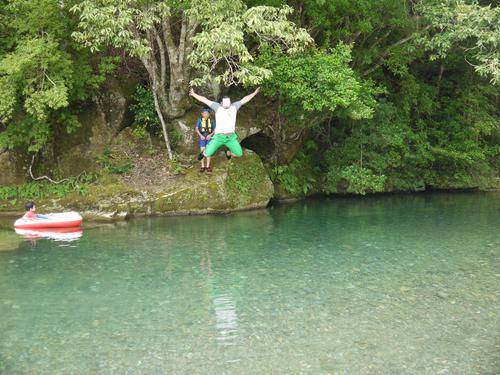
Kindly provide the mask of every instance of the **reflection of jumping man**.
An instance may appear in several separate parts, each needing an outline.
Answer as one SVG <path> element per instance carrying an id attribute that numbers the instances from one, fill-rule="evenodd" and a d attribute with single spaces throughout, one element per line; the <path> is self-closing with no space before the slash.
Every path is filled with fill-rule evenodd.
<path id="1" fill-rule="evenodd" d="M 229 160 L 233 156 L 238 157 L 242 156 L 243 151 L 238 141 L 235 131 L 236 118 L 237 112 L 242 105 L 248 103 L 261 90 L 258 87 L 254 92 L 246 96 L 239 101 L 232 103 L 229 97 L 223 97 L 222 101 L 220 104 L 195 93 L 192 88 L 188 94 L 197 100 L 207 105 L 215 111 L 216 115 L 216 121 L 217 125 L 214 136 L 213 136 L 203 152 L 198 155 L 198 160 L 201 160 L 205 157 L 210 157 L 223 145 L 230 149 L 226 152 L 226 156 Z"/>

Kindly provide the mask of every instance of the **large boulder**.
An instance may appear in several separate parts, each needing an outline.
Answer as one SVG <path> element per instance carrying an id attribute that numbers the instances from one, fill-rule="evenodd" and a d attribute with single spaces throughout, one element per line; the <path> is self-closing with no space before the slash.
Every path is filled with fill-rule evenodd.
<path id="1" fill-rule="evenodd" d="M 101 91 L 87 107 L 82 110 L 79 119 L 82 126 L 71 134 L 60 134 L 55 143 L 56 166 L 61 172 L 63 176 L 77 175 L 83 172 L 95 172 L 100 168 L 96 161 L 99 156 L 114 142 L 120 131 L 133 123 L 133 116 L 129 108 L 131 103 L 132 94 L 136 84 L 134 80 L 123 82 L 110 77 Z"/>
<path id="2" fill-rule="evenodd" d="M 109 219 L 114 220 L 121 219 L 131 216 L 221 213 L 265 207 L 273 196 L 274 188 L 259 156 L 251 151 L 246 151 L 242 158 L 235 158 L 228 162 L 221 152 L 213 161 L 214 172 L 210 175 L 199 172 L 197 167 L 191 167 L 184 174 L 172 177 L 168 182 L 161 185 L 143 186 L 134 186 L 119 182 L 103 185 L 93 185 L 86 195 L 71 194 L 61 199 L 48 199 L 38 202 L 39 211 L 48 211 L 75 210 L 82 213 L 86 218 L 95 219 Z"/>

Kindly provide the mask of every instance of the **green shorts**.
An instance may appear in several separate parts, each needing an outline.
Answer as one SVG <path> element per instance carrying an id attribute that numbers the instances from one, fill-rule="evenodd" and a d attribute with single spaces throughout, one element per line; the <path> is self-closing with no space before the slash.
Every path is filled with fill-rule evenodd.
<path id="1" fill-rule="evenodd" d="M 206 148 L 203 154 L 207 157 L 211 157 L 217 150 L 219 148 L 223 145 L 227 147 L 234 155 L 240 157 L 243 155 L 243 151 L 238 141 L 237 135 L 234 133 L 228 135 L 222 134 L 216 134 L 212 137 Z"/>

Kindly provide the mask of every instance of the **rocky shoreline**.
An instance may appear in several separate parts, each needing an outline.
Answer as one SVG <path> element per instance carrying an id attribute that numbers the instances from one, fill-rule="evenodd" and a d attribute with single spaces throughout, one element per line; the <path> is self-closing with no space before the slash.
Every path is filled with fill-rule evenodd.
<path id="1" fill-rule="evenodd" d="M 228 161 L 221 157 L 214 159 L 214 170 L 212 174 L 200 173 L 195 166 L 186 170 L 184 174 L 171 178 L 160 185 L 147 185 L 129 184 L 119 181 L 106 184 L 92 184 L 84 196 L 72 192 L 63 198 L 50 198 L 37 200 L 38 212 L 78 211 L 86 220 L 97 221 L 118 221 L 138 216 L 193 215 L 226 213 L 238 211 L 262 208 L 267 206 L 274 194 L 274 187 L 258 155 L 248 150 L 243 158 Z M 0 215 L 5 216 L 15 216 L 22 214 L 22 210 L 13 210 L 12 206 L 0 203 Z"/>

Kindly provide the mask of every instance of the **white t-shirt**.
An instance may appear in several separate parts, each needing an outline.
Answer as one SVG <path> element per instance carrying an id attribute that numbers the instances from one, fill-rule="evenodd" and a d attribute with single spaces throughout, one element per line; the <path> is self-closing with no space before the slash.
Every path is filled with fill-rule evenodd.
<path id="1" fill-rule="evenodd" d="M 242 104 L 240 101 L 238 101 L 231 104 L 229 108 L 223 108 L 220 104 L 216 102 L 212 102 L 210 106 L 215 112 L 216 116 L 216 123 L 215 134 L 235 133 L 235 128 L 237 112 Z"/>

